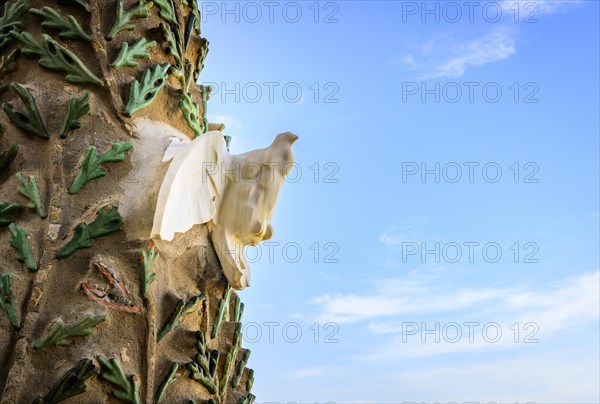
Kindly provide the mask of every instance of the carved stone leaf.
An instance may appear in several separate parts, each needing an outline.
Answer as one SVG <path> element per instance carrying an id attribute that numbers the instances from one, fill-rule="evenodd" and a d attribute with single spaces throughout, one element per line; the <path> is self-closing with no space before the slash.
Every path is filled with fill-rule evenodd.
<path id="1" fill-rule="evenodd" d="M 151 241 L 146 245 L 148 246 L 141 250 L 140 255 L 141 253 L 140 259 L 142 264 L 141 283 L 141 291 L 142 297 L 146 298 L 150 284 L 155 281 L 156 277 L 156 273 L 154 271 L 154 265 L 157 258 L 159 254 L 155 247 L 153 242 Z"/>
<path id="2" fill-rule="evenodd" d="M 17 315 L 15 306 L 12 300 L 12 281 L 13 277 L 12 273 L 8 272 L 0 275 L 0 307 L 5 310 L 9 318 L 11 325 L 16 328 L 20 328 L 21 322 L 18 315 Z"/>
<path id="3" fill-rule="evenodd" d="M 45 28 L 55 29 L 60 30 L 59 37 L 63 39 L 72 39 L 90 42 L 90 37 L 83 29 L 77 21 L 72 15 L 68 15 L 67 17 L 63 16 L 56 10 L 50 7 L 46 6 L 41 9 L 32 8 L 29 12 L 40 17 L 44 20 L 41 25 Z"/>
<path id="4" fill-rule="evenodd" d="M 140 404 L 139 388 L 140 382 L 139 378 L 135 375 L 126 376 L 119 361 L 114 358 L 109 359 L 99 354 L 96 358 L 103 368 L 99 376 L 114 386 L 113 396 L 120 400 L 133 404 Z"/>
<path id="5" fill-rule="evenodd" d="M 28 8 L 27 1 L 25 0 L 18 0 L 14 2 L 6 2 L 4 6 L 4 12 L 2 16 L 0 16 L 0 50 L 7 46 L 13 39 L 9 32 L 13 31 L 20 32 L 23 26 L 22 18 Z"/>
<path id="6" fill-rule="evenodd" d="M 237 404 L 253 404 L 256 398 L 256 397 L 252 394 L 251 393 L 239 399 Z"/>
<path id="7" fill-rule="evenodd" d="M 149 16 L 149 11 L 153 5 L 152 1 L 147 2 L 143 1 L 140 1 L 127 11 L 124 10 L 123 0 L 118 0 L 117 5 L 117 13 L 115 21 L 109 33 L 106 37 L 106 39 L 110 40 L 114 39 L 119 32 L 126 30 L 132 30 L 136 27 L 131 21 L 138 18 L 145 18 Z"/>
<path id="8" fill-rule="evenodd" d="M 91 334 L 93 328 L 100 323 L 105 321 L 108 319 L 108 315 L 86 315 L 74 323 L 70 324 L 64 324 L 62 321 L 55 324 L 47 338 L 37 341 L 31 345 L 35 349 L 41 349 L 49 344 L 53 344 L 63 346 L 69 345 L 69 342 L 68 338 L 76 336 L 86 336 Z"/>
<path id="9" fill-rule="evenodd" d="M 0 94 L 8 90 L 8 85 L 2 83 L 2 81 L 8 74 L 17 70 L 17 64 L 16 62 L 21 52 L 20 49 L 15 49 L 9 54 L 0 56 Z"/>
<path id="10" fill-rule="evenodd" d="M 16 157 L 19 148 L 17 144 L 13 144 L 8 150 L 3 150 L 5 151 L 0 152 L 0 174 L 2 174 L 9 166 L 14 160 Z M 1 224 L 1 219 L 0 222 Z"/>
<path id="11" fill-rule="evenodd" d="M 180 326 L 183 316 L 197 308 L 197 304 L 204 301 L 205 297 L 202 293 L 201 295 L 195 296 L 191 298 L 186 302 L 185 300 L 181 299 L 177 303 L 175 308 L 157 335 L 157 343 L 161 341 L 161 340 L 167 333 Z"/>
<path id="12" fill-rule="evenodd" d="M 150 56 L 150 55 L 147 49 L 157 44 L 155 41 L 149 41 L 145 38 L 142 38 L 130 47 L 128 43 L 125 41 L 122 42 L 120 52 L 116 59 L 111 66 L 117 68 L 125 66 L 132 67 L 136 67 L 139 63 L 133 59 L 138 58 L 146 58 Z"/>
<path id="13" fill-rule="evenodd" d="M 111 148 L 103 153 L 97 154 L 95 146 L 91 146 L 87 151 L 84 161 L 81 167 L 79 175 L 77 176 L 69 190 L 70 193 L 75 194 L 89 181 L 106 175 L 107 171 L 101 167 L 102 163 L 123 161 L 125 157 L 126 152 L 130 150 L 134 145 L 130 142 L 121 143 L 116 141 Z"/>
<path id="14" fill-rule="evenodd" d="M 83 222 L 78 224 L 75 229 L 73 237 L 57 253 L 57 258 L 62 259 L 66 258 L 75 253 L 78 249 L 91 247 L 93 242 L 93 238 L 104 236 L 120 229 L 123 224 L 122 219 L 117 208 L 113 205 L 105 205 L 98 210 L 95 220 L 89 225 Z"/>
<path id="15" fill-rule="evenodd" d="M 179 368 L 179 363 L 173 363 L 170 368 L 165 378 L 159 387 L 154 399 L 153 404 L 160 404 L 162 401 L 169 386 L 176 380 L 177 376 L 177 372 Z"/>
<path id="16" fill-rule="evenodd" d="M 152 103 L 160 90 L 166 84 L 167 74 L 170 64 L 164 64 L 162 65 L 156 65 L 145 70 L 142 76 L 141 82 L 136 80 L 132 81 L 131 86 L 129 100 L 125 110 L 125 115 L 130 117 L 136 112 Z"/>
<path id="17" fill-rule="evenodd" d="M 26 111 L 20 111 L 12 105 L 8 103 L 3 103 L 2 108 L 9 117 L 11 121 L 22 129 L 43 138 L 49 138 L 49 134 L 39 112 L 35 99 L 26 87 L 24 87 L 17 83 L 13 82 L 10 87 L 18 96 L 26 107 Z"/>
<path id="18" fill-rule="evenodd" d="M 186 364 L 186 368 L 190 371 L 189 378 L 196 381 L 206 388 L 209 393 L 213 394 L 217 393 L 216 380 L 216 370 L 220 355 L 218 351 L 208 349 L 206 345 L 206 340 L 203 334 L 199 330 L 196 334 L 196 354 L 193 361 Z"/>
<path id="19" fill-rule="evenodd" d="M 40 196 L 40 193 L 35 176 L 26 176 L 20 172 L 16 174 L 16 176 L 19 182 L 19 186 L 18 191 L 23 195 L 29 199 L 28 207 L 35 209 L 36 213 L 42 218 L 46 218 L 47 214 L 46 210 Z"/>
<path id="20" fill-rule="evenodd" d="M 66 80 L 69 82 L 78 84 L 83 83 L 92 84 L 100 86 L 104 86 L 104 82 L 93 74 L 75 54 L 46 34 L 42 34 L 42 38 L 38 43 L 28 32 L 18 33 L 13 32 L 12 35 L 24 44 L 22 52 L 26 55 L 38 56 L 40 65 L 54 71 L 62 71 L 67 73 Z"/>
<path id="21" fill-rule="evenodd" d="M 33 272 L 37 271 L 38 267 L 29 242 L 26 231 L 22 228 L 13 223 L 9 224 L 9 228 L 11 235 L 10 243 L 17 251 L 17 260 L 23 262 L 27 269 Z"/>
<path id="22" fill-rule="evenodd" d="M 80 118 L 89 113 L 90 109 L 89 100 L 89 92 L 86 91 L 80 98 L 72 97 L 68 103 L 67 112 L 67 116 L 65 122 L 61 131 L 60 138 L 65 139 L 71 130 L 79 129 L 81 126 Z"/>
<path id="23" fill-rule="evenodd" d="M 160 10 L 159 14 L 161 18 L 170 23 L 173 24 L 177 22 L 174 6 L 172 0 L 154 0 L 154 4 L 158 6 Z"/>
<path id="24" fill-rule="evenodd" d="M 178 69 L 182 69 L 182 58 L 183 54 L 182 43 L 179 36 L 179 31 L 176 26 L 174 30 L 172 26 L 164 23 L 160 23 L 163 36 L 168 45 L 166 53 L 174 56 L 175 60 L 175 65 Z"/>
<path id="25" fill-rule="evenodd" d="M 91 359 L 86 358 L 79 361 L 75 367 L 70 369 L 60 378 L 46 395 L 39 397 L 32 404 L 51 404 L 60 402 L 83 393 L 87 390 L 86 380 L 88 379 L 96 377 L 100 372 L 98 368 L 93 364 Z"/>
<path id="26" fill-rule="evenodd" d="M 17 204 L 14 204 L 3 201 L 0 201 L 0 226 L 8 226 L 12 221 L 10 215 L 16 211 L 20 210 L 21 206 Z"/>
<path id="27" fill-rule="evenodd" d="M 199 107 L 197 103 L 193 101 L 192 95 L 189 92 L 181 96 L 180 107 L 182 111 L 188 125 L 194 133 L 194 137 L 198 137 L 204 133 L 203 126 L 200 120 L 199 113 Z"/>

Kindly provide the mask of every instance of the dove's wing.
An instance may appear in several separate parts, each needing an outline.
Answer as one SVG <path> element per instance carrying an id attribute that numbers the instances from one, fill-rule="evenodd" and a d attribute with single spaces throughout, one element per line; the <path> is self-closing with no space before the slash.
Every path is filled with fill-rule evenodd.
<path id="1" fill-rule="evenodd" d="M 183 141 L 176 137 L 171 137 L 170 140 L 171 141 L 163 156 L 162 162 L 167 162 L 173 159 L 176 154 L 182 149 L 190 143 L 189 141 Z"/>
<path id="2" fill-rule="evenodd" d="M 172 240 L 175 232 L 184 233 L 194 225 L 209 222 L 214 216 L 216 211 L 215 202 L 219 202 L 219 197 L 222 193 L 225 183 L 222 179 L 220 170 L 221 162 L 227 155 L 227 148 L 222 133 L 217 131 L 211 131 L 197 138 L 177 151 L 163 180 L 159 193 L 154 218 L 152 233 L 153 237 L 158 235 L 162 240 Z"/>

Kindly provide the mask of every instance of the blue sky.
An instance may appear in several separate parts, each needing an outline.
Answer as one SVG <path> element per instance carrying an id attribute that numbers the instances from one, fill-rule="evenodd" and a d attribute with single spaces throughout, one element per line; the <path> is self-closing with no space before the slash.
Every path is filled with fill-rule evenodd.
<path id="1" fill-rule="evenodd" d="M 406 401 L 599 402 L 599 109 L 599 3 L 595 1 L 475 2 L 471 11 L 465 2 L 427 2 L 428 15 L 422 2 L 380 1 L 294 2 L 202 2 L 204 35 L 211 43 L 201 81 L 216 87 L 208 106 L 211 122 L 225 122 L 234 153 L 264 147 L 280 132 L 291 130 L 301 137 L 294 147 L 297 164 L 293 180 L 284 185 L 273 220 L 273 243 L 247 252 L 252 268 L 252 286 L 240 294 L 245 304 L 245 346 L 253 351 L 249 364 L 256 372 L 254 392 L 260 402 L 401 402 Z"/>

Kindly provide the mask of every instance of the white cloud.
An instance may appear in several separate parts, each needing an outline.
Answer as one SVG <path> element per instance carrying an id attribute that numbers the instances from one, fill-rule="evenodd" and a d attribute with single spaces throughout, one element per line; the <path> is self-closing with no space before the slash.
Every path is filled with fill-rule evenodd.
<path id="1" fill-rule="evenodd" d="M 443 402 L 449 397 L 458 402 L 508 402 L 587 403 L 597 399 L 599 393 L 598 380 L 598 365 L 597 358 L 576 359 L 569 356 L 574 352 L 554 352 L 543 356 L 528 356 L 512 359 L 491 360 L 483 363 L 463 363 L 456 365 L 433 366 L 399 372 L 391 375 L 398 385 L 404 386 L 403 396 L 406 400 L 433 401 L 439 400 Z M 429 386 L 427 398 L 423 398 L 422 386 Z"/>
<path id="2" fill-rule="evenodd" d="M 460 77 L 464 75 L 465 71 L 468 66 L 478 66 L 505 59 L 516 51 L 514 45 L 514 41 L 511 35 L 506 32 L 501 31 L 497 31 L 483 38 L 470 41 L 465 44 L 458 47 L 454 56 L 438 65 L 434 71 L 423 78 L 452 77 Z"/>
<path id="3" fill-rule="evenodd" d="M 376 286 L 372 294 L 326 295 L 314 300 L 322 308 L 317 320 L 323 322 L 352 323 L 370 321 L 368 328 L 373 334 L 396 334 L 389 344 L 383 345 L 362 358 L 376 360 L 392 357 L 415 357 L 436 355 L 446 353 L 516 347 L 510 326 L 517 322 L 521 328 L 528 323 L 535 323 L 519 336 L 520 340 L 535 330 L 534 339 L 548 340 L 554 336 L 573 332 L 598 321 L 600 314 L 600 270 L 564 280 L 559 284 L 553 284 L 533 289 L 523 286 L 512 288 L 486 288 L 443 291 L 440 285 L 429 280 L 392 279 Z M 427 322 L 428 328 L 434 327 L 435 322 L 457 322 L 464 332 L 458 342 L 442 341 L 438 344 L 430 336 L 429 343 L 421 343 L 420 332 L 410 339 L 401 334 L 406 331 L 402 324 L 417 317 Z M 479 321 L 481 325 L 477 332 L 481 336 L 481 329 L 486 323 L 482 318 L 487 319 L 487 323 L 497 322 L 505 335 L 496 343 L 491 343 L 482 337 L 469 341 L 468 328 L 461 324 L 470 321 Z"/>
<path id="4" fill-rule="evenodd" d="M 314 303 L 321 305 L 322 310 L 318 317 L 317 321 L 324 322 L 350 323 L 397 315 L 444 313 L 466 308 L 492 300 L 497 300 L 511 291 L 502 289 L 476 290 L 459 290 L 445 293 L 440 287 L 431 283 L 431 279 L 415 279 L 411 276 L 411 279 L 398 278 L 394 279 L 388 279 L 376 285 L 374 293 L 362 295 L 353 294 L 332 296 L 328 294 L 315 299 Z"/>
<path id="5" fill-rule="evenodd" d="M 570 11 L 571 8 L 576 7 L 582 4 L 584 0 L 505 0 L 500 4 L 504 11 L 514 19 L 515 17 L 515 11 L 518 5 L 519 12 L 517 21 L 521 21 L 524 19 L 536 19 L 540 15 L 548 15 Z"/>
<path id="6" fill-rule="evenodd" d="M 409 55 L 406 55 L 400 59 L 400 62 L 405 65 L 412 69 L 416 69 L 418 66 L 412 54 L 407 54 Z"/>
<path id="7" fill-rule="evenodd" d="M 463 76 L 468 67 L 479 66 L 505 59 L 516 52 L 514 35 L 514 31 L 503 27 L 498 27 L 491 32 L 478 38 L 460 41 L 448 36 L 437 36 L 420 47 L 420 63 L 411 53 L 400 60 L 411 69 L 417 69 L 422 72 L 421 79 L 430 79 L 442 77 L 455 78 Z"/>
<path id="8" fill-rule="evenodd" d="M 479 24 L 471 24 L 467 30 L 458 30 L 456 26 L 442 34 L 438 34 L 423 42 L 409 53 L 402 57 L 394 63 L 404 65 L 409 69 L 421 72 L 419 79 L 452 78 L 462 77 L 469 68 L 481 66 L 506 59 L 516 53 L 516 35 L 518 31 L 541 21 L 542 17 L 554 14 L 566 12 L 583 4 L 584 0 L 504 0 L 499 4 L 502 9 L 501 20 L 495 23 L 483 22 Z"/>
<path id="9" fill-rule="evenodd" d="M 387 246 L 392 246 L 401 245 L 401 244 L 410 240 L 405 234 L 395 234 L 385 233 L 380 236 L 379 241 L 383 244 Z"/>
<path id="10" fill-rule="evenodd" d="M 380 235 L 379 240 L 383 245 L 390 247 L 401 245 L 402 243 L 415 240 L 420 238 L 420 230 L 423 226 L 423 222 L 418 220 L 414 220 L 399 226 L 392 226 Z"/>

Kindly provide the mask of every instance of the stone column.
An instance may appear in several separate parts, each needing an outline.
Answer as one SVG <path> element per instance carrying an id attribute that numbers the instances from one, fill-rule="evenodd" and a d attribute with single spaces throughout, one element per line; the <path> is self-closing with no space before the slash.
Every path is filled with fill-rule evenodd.
<path id="1" fill-rule="evenodd" d="M 206 103 L 210 91 L 196 84 L 208 50 L 208 42 L 200 36 L 200 16 L 195 0 L 12 0 L 0 3 L 0 125 L 0 319 L 0 401 L 8 403 L 45 402 L 97 403 L 102 402 L 163 403 L 250 403 L 253 371 L 245 367 L 250 352 L 241 347 L 241 320 L 243 305 L 229 286 L 212 243 L 209 224 L 199 224 L 170 241 L 149 239 L 159 189 L 168 166 L 161 160 L 173 135 L 189 141 L 207 132 Z M 140 130 L 141 122 L 153 121 L 153 130 Z"/>

